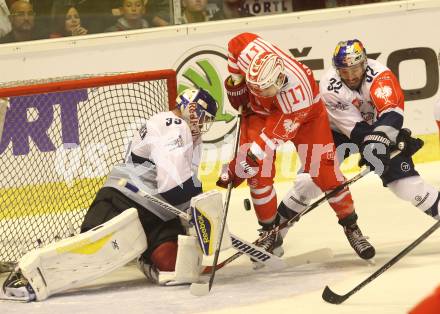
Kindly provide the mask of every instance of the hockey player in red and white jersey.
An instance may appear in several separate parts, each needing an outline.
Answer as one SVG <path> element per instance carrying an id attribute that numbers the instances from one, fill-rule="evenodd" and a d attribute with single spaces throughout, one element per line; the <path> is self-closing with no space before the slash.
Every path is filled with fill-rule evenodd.
<path id="1" fill-rule="evenodd" d="M 202 89 L 187 89 L 178 95 L 175 110 L 154 114 L 133 136 L 130 152 L 126 161 L 113 167 L 89 208 L 81 225 L 81 233 L 27 253 L 20 260 L 16 269 L 3 284 L 0 299 L 5 298 L 28 301 L 45 299 L 51 295 L 91 281 L 137 258 L 139 267 L 149 279 L 157 283 L 165 284 L 169 281 L 197 282 L 200 271 L 201 249 L 195 236 L 186 235 L 187 223 L 153 199 L 145 197 L 144 193 L 185 212 L 196 196 L 200 199 L 202 191 L 201 184 L 196 177 L 201 156 L 201 135 L 214 120 L 217 109 L 217 103 L 209 93 Z M 218 212 L 208 218 L 210 223 L 217 220 Z M 208 213 L 215 205 L 211 198 L 210 206 L 203 212 Z M 222 210 L 222 201 L 217 204 L 218 211 Z"/>
<path id="2" fill-rule="evenodd" d="M 276 148 L 281 142 L 292 141 L 298 150 L 305 174 L 312 180 L 313 185 L 319 192 L 332 190 L 345 181 L 334 161 L 334 146 L 325 107 L 321 100 L 318 86 L 310 69 L 267 41 L 252 33 L 242 33 L 230 40 L 228 44 L 228 68 L 230 75 L 224 83 L 230 103 L 235 108 L 244 107 L 240 139 L 240 148 L 237 158 L 231 161 L 216 184 L 225 187 L 231 181 L 234 188 L 246 179 L 249 187 L 254 208 L 263 234 L 279 223 L 280 217 L 277 213 L 277 196 L 273 185 L 275 173 L 274 161 Z M 362 258 L 368 259 L 373 257 L 375 253 L 374 249 L 364 237 L 354 238 L 353 233 L 362 234 L 356 223 L 357 218 L 349 189 L 345 189 L 329 201 L 346 233 L 351 245 Z M 283 237 L 275 235 L 262 244 L 267 250 L 279 255 L 283 253 L 281 246 Z M 290 212 L 282 213 L 281 220 L 290 218 Z"/>
<path id="3" fill-rule="evenodd" d="M 366 164 L 379 175 L 383 183 L 398 197 L 409 202 L 426 214 L 439 220 L 439 208 L 440 194 L 437 189 L 423 180 L 414 168 L 414 164 L 411 156 L 424 145 L 421 140 L 412 138 L 409 129 L 402 129 L 404 117 L 404 95 L 396 76 L 386 67 L 376 60 L 368 59 L 365 48 L 360 41 L 356 40 L 341 41 L 334 50 L 333 61 L 334 67 L 327 71 L 320 81 L 320 89 L 322 97 L 326 105 L 334 140 L 337 147 L 338 159 L 342 160 L 352 153 L 360 152 L 361 156 L 360 165 Z M 291 202 L 288 198 L 302 199 L 306 205 L 312 199 L 308 196 L 309 190 L 299 187 L 294 187 L 279 206 L 284 210 L 301 211 L 302 207 Z M 389 154 L 398 148 L 403 149 L 400 154 L 391 159 Z"/>

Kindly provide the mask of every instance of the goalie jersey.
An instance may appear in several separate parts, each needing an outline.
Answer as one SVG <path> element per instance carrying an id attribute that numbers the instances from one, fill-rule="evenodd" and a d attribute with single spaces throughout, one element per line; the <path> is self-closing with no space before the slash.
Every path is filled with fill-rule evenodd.
<path id="1" fill-rule="evenodd" d="M 149 210 L 164 221 L 171 220 L 177 216 L 150 202 L 139 194 L 132 191 L 124 186 L 119 185 L 118 182 L 123 179 L 145 192 L 165 201 L 179 209 L 186 210 L 192 197 L 202 192 L 201 183 L 197 178 L 198 168 L 201 156 L 201 136 L 194 141 L 188 124 L 172 112 L 168 111 L 153 115 L 136 133 L 131 142 L 129 154 L 125 163 L 114 166 L 103 186 L 115 188 L 131 199 Z"/>

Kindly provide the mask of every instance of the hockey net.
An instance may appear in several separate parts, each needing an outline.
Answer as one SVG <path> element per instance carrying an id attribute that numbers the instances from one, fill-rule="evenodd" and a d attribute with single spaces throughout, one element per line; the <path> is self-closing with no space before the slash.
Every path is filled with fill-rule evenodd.
<path id="1" fill-rule="evenodd" d="M 77 233 L 86 211 L 109 171 L 112 165 L 123 161 L 132 134 L 153 114 L 168 110 L 174 106 L 176 95 L 176 76 L 173 70 L 62 78 L 40 81 L 27 81 L 0 86 L 0 119 L 2 128 L 0 147 L 0 271 L 5 271 L 27 251 Z"/>

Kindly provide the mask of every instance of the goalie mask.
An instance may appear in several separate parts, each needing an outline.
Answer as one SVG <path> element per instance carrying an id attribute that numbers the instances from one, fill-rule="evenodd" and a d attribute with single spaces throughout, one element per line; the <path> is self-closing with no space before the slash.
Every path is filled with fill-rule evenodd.
<path id="1" fill-rule="evenodd" d="M 183 119 L 188 123 L 193 137 L 199 136 L 203 133 L 207 132 L 211 126 L 213 121 L 214 121 L 218 106 L 214 99 L 207 91 L 200 89 L 188 88 L 179 94 L 176 100 L 177 108 L 181 111 Z"/>
<path id="2" fill-rule="evenodd" d="M 274 97 L 276 93 L 280 90 L 283 85 L 285 80 L 284 67 L 284 63 L 281 57 L 271 52 L 264 51 L 257 54 L 252 60 L 246 75 L 246 81 L 250 91 L 255 95 L 259 97 Z"/>
<path id="3" fill-rule="evenodd" d="M 367 56 L 366 51 L 362 43 L 359 40 L 355 39 L 353 40 L 343 41 L 339 42 L 335 49 L 332 60 L 335 68 L 337 72 L 341 78 L 348 87 L 352 89 L 358 89 L 364 77 L 365 72 L 367 65 Z"/>

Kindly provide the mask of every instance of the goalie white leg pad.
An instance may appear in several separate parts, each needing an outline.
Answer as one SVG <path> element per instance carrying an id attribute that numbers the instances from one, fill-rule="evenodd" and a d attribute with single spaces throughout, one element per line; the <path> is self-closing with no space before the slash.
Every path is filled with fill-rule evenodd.
<path id="1" fill-rule="evenodd" d="M 178 235 L 178 249 L 175 270 L 175 281 L 182 283 L 190 283 L 197 282 L 201 273 L 202 269 L 202 252 L 199 245 L 197 237 L 190 236 Z"/>
<path id="2" fill-rule="evenodd" d="M 51 244 L 45 247 L 28 252 L 20 260 L 18 266 L 35 291 L 37 301 L 41 301 L 58 292 L 64 291 L 102 276 L 124 265 L 138 256 L 147 249 L 147 241 L 145 233 L 139 220 L 136 208 L 130 208 L 111 220 L 84 233 Z"/>
<path id="3" fill-rule="evenodd" d="M 197 237 L 198 237 L 200 246 L 202 249 L 204 255 L 209 256 L 213 254 L 217 245 L 219 230 L 221 226 L 223 210 L 222 194 L 215 189 L 192 198 L 189 210 L 189 214 L 194 222 Z M 224 230 L 221 250 L 229 249 L 232 245 L 229 230 L 226 223 Z"/>

